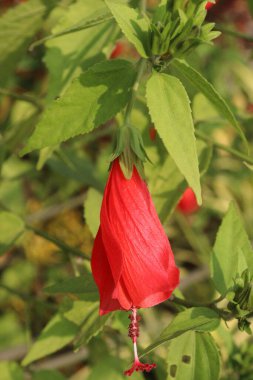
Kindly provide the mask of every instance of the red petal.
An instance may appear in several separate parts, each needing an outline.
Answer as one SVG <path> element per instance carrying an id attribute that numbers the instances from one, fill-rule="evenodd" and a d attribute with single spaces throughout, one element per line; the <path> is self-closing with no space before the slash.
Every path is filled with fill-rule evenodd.
<path id="1" fill-rule="evenodd" d="M 127 308 L 128 309 L 131 307 L 129 299 L 127 304 L 122 307 L 118 299 L 113 297 L 113 292 L 114 294 L 116 289 L 114 281 L 108 261 L 104 245 L 102 239 L 101 228 L 100 228 L 95 239 L 92 257 L 91 263 L 93 275 L 96 283 L 98 287 L 100 295 L 100 316 L 114 310 Z M 123 298 L 122 294 L 121 296 L 122 300 Z"/>

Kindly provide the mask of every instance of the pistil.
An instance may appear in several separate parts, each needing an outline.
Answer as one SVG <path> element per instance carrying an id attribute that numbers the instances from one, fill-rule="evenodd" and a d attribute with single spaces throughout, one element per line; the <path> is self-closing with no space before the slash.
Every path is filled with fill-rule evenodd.
<path id="1" fill-rule="evenodd" d="M 133 343 L 134 351 L 134 361 L 132 367 L 124 372 L 125 376 L 130 376 L 132 375 L 134 371 L 136 371 L 145 372 L 143 371 L 149 372 L 154 368 L 156 367 L 156 364 L 141 363 L 138 356 L 137 343 L 137 339 L 139 336 L 139 322 L 141 318 L 137 313 L 137 308 L 133 306 L 132 310 L 132 314 L 129 315 L 129 318 L 131 321 L 129 325 L 129 331 L 128 336 L 132 339 Z"/>

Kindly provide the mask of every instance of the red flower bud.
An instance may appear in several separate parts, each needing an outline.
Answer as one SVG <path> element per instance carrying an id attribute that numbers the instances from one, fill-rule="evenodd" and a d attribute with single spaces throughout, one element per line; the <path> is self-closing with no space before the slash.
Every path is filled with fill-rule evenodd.
<path id="1" fill-rule="evenodd" d="M 172 292 L 179 282 L 179 271 L 175 265 L 174 258 L 168 239 L 159 220 L 149 192 L 145 183 L 134 166 L 132 178 L 127 181 L 122 172 L 118 158 L 113 163 L 104 194 L 100 217 L 100 227 L 94 245 L 91 262 L 93 275 L 100 293 L 100 316 L 117 309 L 128 310 L 135 308 L 150 307 L 160 303 L 169 298 Z"/>
<path id="2" fill-rule="evenodd" d="M 112 52 L 111 51 L 110 59 L 114 59 L 119 57 L 123 52 L 124 48 L 122 43 L 121 42 L 117 42 Z"/>
<path id="3" fill-rule="evenodd" d="M 150 127 L 149 130 L 149 136 L 151 141 L 154 141 L 156 139 L 156 135 L 157 133 L 155 128 L 154 127 Z"/>
<path id="4" fill-rule="evenodd" d="M 197 203 L 196 197 L 192 189 L 188 187 L 183 194 L 183 195 L 180 200 L 177 207 L 183 214 L 189 214 L 195 212 L 199 207 Z"/>
<path id="5" fill-rule="evenodd" d="M 214 6 L 215 4 L 216 3 L 207 2 L 206 7 L 204 7 L 208 10 Z"/>

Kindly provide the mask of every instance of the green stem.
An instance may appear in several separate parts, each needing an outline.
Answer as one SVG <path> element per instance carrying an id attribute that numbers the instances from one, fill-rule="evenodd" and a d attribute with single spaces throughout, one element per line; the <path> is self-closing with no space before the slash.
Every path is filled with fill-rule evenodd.
<path id="1" fill-rule="evenodd" d="M 36 41 L 30 45 L 29 50 L 30 51 L 31 51 L 36 47 L 42 44 L 47 41 L 63 36 L 69 34 L 74 33 L 93 27 L 110 20 L 114 18 L 113 17 L 110 13 L 107 13 L 103 15 L 94 19 L 91 19 L 82 23 L 78 23 L 78 24 L 63 30 L 57 33 L 53 34 L 52 34 L 41 39 Z"/>
<path id="2" fill-rule="evenodd" d="M 81 251 L 78 249 L 74 247 L 71 247 L 66 244 L 60 240 L 50 235 L 46 232 L 35 227 L 28 225 L 26 225 L 26 228 L 32 231 L 37 235 L 42 237 L 47 240 L 53 243 L 57 246 L 64 252 L 68 254 L 71 254 L 75 256 L 83 258 L 85 260 L 91 261 L 90 260 L 90 258 Z"/>
<path id="3" fill-rule="evenodd" d="M 238 38 L 243 39 L 250 42 L 253 42 L 253 36 L 247 35 L 243 33 L 233 30 L 227 28 L 221 25 L 216 25 L 217 30 L 218 30 L 225 34 Z"/>
<path id="4" fill-rule="evenodd" d="M 39 111 L 43 111 L 43 107 L 41 103 L 35 98 L 29 95 L 15 93 L 6 89 L 4 89 L 0 88 L 0 94 L 6 96 L 12 97 L 12 98 L 30 103 L 36 107 Z"/>
<path id="5" fill-rule="evenodd" d="M 12 294 L 21 299 L 25 302 L 27 302 L 31 304 L 33 303 L 42 304 L 46 305 L 47 307 L 52 309 L 55 310 L 56 306 L 44 300 L 41 300 L 36 297 L 37 296 L 32 296 L 28 294 L 23 293 L 4 284 L 0 284 L 0 288 Z"/>
<path id="6" fill-rule="evenodd" d="M 197 137 L 198 137 L 204 141 L 210 143 L 215 147 L 219 149 L 223 150 L 231 154 L 235 157 L 241 159 L 251 165 L 253 165 L 253 158 L 252 158 L 237 150 L 233 148 L 231 148 L 227 146 L 214 141 L 208 136 L 205 134 L 204 134 L 198 130 L 196 130 L 195 133 Z"/>
<path id="7" fill-rule="evenodd" d="M 147 4 L 147 0 L 140 0 L 140 9 L 142 13 L 146 13 Z"/>
<path id="8" fill-rule="evenodd" d="M 198 307 L 204 307 L 209 308 L 215 311 L 220 317 L 226 321 L 230 320 L 234 318 L 234 315 L 231 313 L 224 310 L 220 309 L 216 306 L 216 303 L 220 301 L 220 298 L 217 300 L 210 303 L 206 303 L 190 302 L 180 298 L 174 296 L 169 300 L 179 305 L 184 306 L 187 308 Z"/>
<path id="9" fill-rule="evenodd" d="M 134 84 L 132 90 L 129 102 L 126 109 L 124 120 L 125 125 L 129 124 L 131 116 L 131 114 L 134 104 L 137 94 L 140 84 L 141 80 L 146 68 L 146 60 L 142 58 L 141 58 L 138 63 L 138 66 L 136 79 Z"/>

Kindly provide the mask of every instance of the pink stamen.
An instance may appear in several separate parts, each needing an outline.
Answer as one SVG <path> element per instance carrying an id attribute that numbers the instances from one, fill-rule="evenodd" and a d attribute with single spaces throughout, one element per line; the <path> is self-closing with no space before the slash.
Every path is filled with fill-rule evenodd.
<path id="1" fill-rule="evenodd" d="M 128 316 L 131 321 L 129 325 L 129 331 L 128 336 L 132 339 L 133 343 L 134 351 L 134 362 L 131 368 L 125 371 L 124 370 L 124 375 L 128 376 L 132 375 L 134 371 L 150 372 L 153 368 L 156 368 L 156 364 L 141 363 L 138 356 L 137 345 L 137 339 L 139 336 L 139 322 L 141 318 L 140 316 L 137 316 L 137 310 L 134 306 L 132 309 L 132 314 Z"/>

